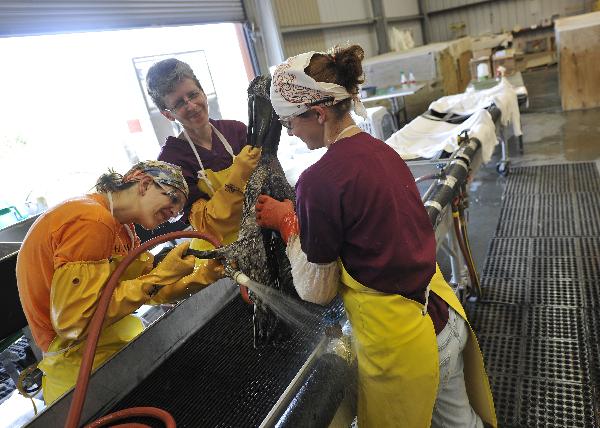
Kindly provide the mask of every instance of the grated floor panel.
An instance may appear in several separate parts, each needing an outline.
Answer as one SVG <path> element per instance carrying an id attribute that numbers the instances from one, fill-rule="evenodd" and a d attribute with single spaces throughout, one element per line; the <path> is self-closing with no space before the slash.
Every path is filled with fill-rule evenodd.
<path id="1" fill-rule="evenodd" d="M 489 375 L 500 427 L 600 427 L 600 251 L 600 175 L 595 163 L 580 163 L 513 168 L 506 187 L 496 235 L 490 243 L 481 279 L 483 296 L 478 303 L 467 307 L 471 323 L 477 334 Z"/>
<path id="2" fill-rule="evenodd" d="M 252 315 L 247 305 L 240 299 L 234 299 L 176 350 L 156 369 L 112 408 L 110 412 L 131 407 L 151 405 L 168 411 L 176 419 L 178 427 L 258 427 L 307 359 L 321 336 L 323 325 L 307 325 L 307 331 L 296 330 L 290 339 L 284 343 L 258 350 L 253 347 Z M 132 418 L 131 422 L 145 423 L 152 427 L 162 427 L 162 424 L 147 418 Z M 339 317 L 343 308 L 340 301 L 330 309 Z"/>

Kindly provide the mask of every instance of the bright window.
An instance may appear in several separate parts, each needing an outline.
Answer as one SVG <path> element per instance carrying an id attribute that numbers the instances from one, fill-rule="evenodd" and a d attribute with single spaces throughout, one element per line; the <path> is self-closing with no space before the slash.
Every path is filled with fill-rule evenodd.
<path id="1" fill-rule="evenodd" d="M 246 92 L 250 75 L 236 24 L 209 25 L 9 38 L 0 38 L 0 91 L 2 95 L 0 137 L 0 184 L 0 209 L 14 205 L 25 217 L 70 197 L 90 191 L 99 175 L 111 168 L 123 173 L 138 159 L 155 159 L 160 148 L 133 64 L 133 58 L 164 55 L 183 52 L 202 51 L 208 66 L 221 117 L 247 122 Z M 0 216 L 0 228 L 6 226 L 7 216 Z M 207 75 L 206 70 L 195 70 L 198 77 Z"/>

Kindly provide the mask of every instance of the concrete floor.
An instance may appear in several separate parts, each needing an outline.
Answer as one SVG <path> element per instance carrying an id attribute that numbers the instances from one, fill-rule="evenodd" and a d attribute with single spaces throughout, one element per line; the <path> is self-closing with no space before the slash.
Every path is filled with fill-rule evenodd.
<path id="1" fill-rule="evenodd" d="M 558 90 L 558 73 L 556 67 L 551 67 L 522 74 L 529 94 L 529 108 L 522 110 L 521 118 L 524 141 L 524 154 L 519 154 L 516 139 L 509 140 L 509 154 L 511 161 L 510 167 L 589 161 L 596 161 L 600 168 L 600 109 L 562 112 Z M 479 170 L 470 185 L 469 232 L 471 247 L 477 269 L 480 274 L 483 270 L 490 240 L 494 237 L 499 217 L 503 194 L 507 179 L 496 172 L 496 164 L 500 157 L 500 147 L 498 146 L 491 161 Z M 444 274 L 449 269 L 441 263 Z"/>

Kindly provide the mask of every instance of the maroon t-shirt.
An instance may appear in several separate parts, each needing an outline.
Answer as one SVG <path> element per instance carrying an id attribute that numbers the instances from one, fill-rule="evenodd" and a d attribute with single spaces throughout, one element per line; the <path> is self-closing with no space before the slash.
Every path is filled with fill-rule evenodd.
<path id="1" fill-rule="evenodd" d="M 200 166 L 195 155 L 186 139 L 180 139 L 169 135 L 157 159 L 180 166 L 189 188 L 189 197 L 185 207 L 185 213 L 182 218 L 187 222 L 191 205 L 200 198 L 210 199 L 208 195 L 198 189 L 197 185 Z M 210 169 L 214 171 L 220 171 L 232 165 L 232 157 L 227 151 L 215 132 L 212 132 L 212 150 L 203 147 L 195 146 L 205 169 Z M 234 155 L 237 155 L 246 144 L 247 138 L 247 126 L 241 122 L 233 120 L 214 120 L 210 119 L 210 123 L 221 132 L 232 148 Z"/>
<path id="2" fill-rule="evenodd" d="M 424 291 L 435 271 L 436 255 L 436 243 L 433 229 L 410 170 L 400 156 L 389 146 L 366 133 L 360 133 L 354 136 L 342 139 L 333 144 L 321 159 L 303 172 L 296 185 L 297 203 L 297 215 L 299 220 L 301 245 L 309 261 L 315 263 L 331 263 L 340 257 L 350 275 L 365 286 L 382 292 L 401 295 L 424 304 Z M 446 324 L 448 317 L 448 306 L 441 298 L 432 292 L 429 300 L 428 309 L 437 335 Z"/>

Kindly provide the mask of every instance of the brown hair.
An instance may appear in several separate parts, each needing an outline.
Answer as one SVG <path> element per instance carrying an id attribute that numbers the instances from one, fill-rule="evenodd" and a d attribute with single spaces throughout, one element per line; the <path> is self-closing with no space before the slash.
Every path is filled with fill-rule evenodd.
<path id="1" fill-rule="evenodd" d="M 338 45 L 329 50 L 327 54 L 315 54 L 311 59 L 310 64 L 304 69 L 305 73 L 317 81 L 323 82 L 334 83 L 344 87 L 351 94 L 358 94 L 360 84 L 364 83 L 362 64 L 364 57 L 364 51 L 360 45 L 352 45 L 343 49 Z M 351 109 L 351 99 L 347 99 L 336 104 L 332 107 L 339 118 Z"/>

